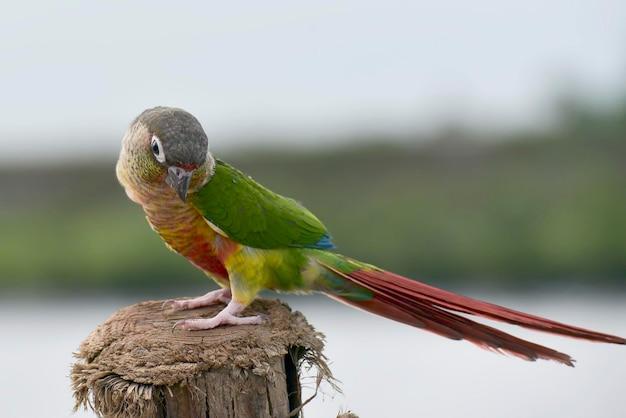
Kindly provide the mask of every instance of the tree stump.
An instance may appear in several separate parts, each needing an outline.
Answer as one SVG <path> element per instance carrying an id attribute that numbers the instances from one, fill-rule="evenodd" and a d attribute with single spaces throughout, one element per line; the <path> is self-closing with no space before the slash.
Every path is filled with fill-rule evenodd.
<path id="1" fill-rule="evenodd" d="M 316 386 L 324 379 L 332 383 L 332 376 L 322 352 L 324 345 L 323 335 L 315 331 L 300 312 L 292 312 L 288 306 L 280 302 L 260 299 L 254 302 L 243 314 L 248 315 L 263 314 L 268 320 L 262 325 L 227 326 L 205 331 L 187 331 L 173 328 L 173 324 L 180 319 L 214 316 L 224 305 L 179 312 L 163 310 L 163 301 L 148 301 L 123 308 L 94 330 L 80 346 L 71 374 L 76 407 L 92 408 L 99 415 L 107 418 L 154 417 L 199 418 L 264 417 L 281 418 L 297 415 L 303 406 L 301 395 L 301 379 L 303 369 L 317 371 Z"/>

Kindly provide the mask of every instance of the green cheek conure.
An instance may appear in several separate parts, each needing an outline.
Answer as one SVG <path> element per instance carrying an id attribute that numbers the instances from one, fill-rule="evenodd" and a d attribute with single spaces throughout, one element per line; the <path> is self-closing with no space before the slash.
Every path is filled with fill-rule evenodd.
<path id="1" fill-rule="evenodd" d="M 543 331 L 600 342 L 626 344 L 625 339 L 557 322 L 442 290 L 336 253 L 329 233 L 319 219 L 296 201 L 274 193 L 226 163 L 215 159 L 208 150 L 208 139 L 198 120 L 182 109 L 159 107 L 145 111 L 134 120 L 124 137 L 116 173 L 130 199 L 142 206 L 152 227 L 172 250 L 180 254 L 216 281 L 221 288 L 194 299 L 171 301 L 173 309 L 190 309 L 222 302 L 227 306 L 213 318 L 184 320 L 176 325 L 187 330 L 207 329 L 227 324 L 260 324 L 263 318 L 238 316 L 263 288 L 286 292 L 318 292 L 357 308 L 456 340 L 466 339 L 484 348 L 512 354 L 528 360 L 549 359 L 573 366 L 573 359 L 566 354 L 521 339 L 469 319 L 458 313 L 480 316 Z"/>

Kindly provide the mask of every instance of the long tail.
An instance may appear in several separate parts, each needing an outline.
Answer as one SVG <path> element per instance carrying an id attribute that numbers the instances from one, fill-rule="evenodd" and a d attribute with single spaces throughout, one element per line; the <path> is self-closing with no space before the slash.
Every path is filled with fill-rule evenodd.
<path id="1" fill-rule="evenodd" d="M 626 344 L 626 339 L 561 323 L 446 291 L 402 276 L 335 255 L 337 258 L 324 257 L 317 260 L 323 267 L 352 284 L 367 290 L 371 297 L 355 296 L 339 292 L 327 292 L 328 296 L 375 314 L 436 333 L 445 337 L 457 340 L 465 339 L 483 348 L 500 352 L 505 352 L 532 361 L 539 359 L 553 360 L 573 367 L 574 360 L 568 355 L 546 347 L 521 339 L 489 326 L 471 320 L 456 313 L 476 315 L 533 329 L 593 341 L 620 344 Z"/>

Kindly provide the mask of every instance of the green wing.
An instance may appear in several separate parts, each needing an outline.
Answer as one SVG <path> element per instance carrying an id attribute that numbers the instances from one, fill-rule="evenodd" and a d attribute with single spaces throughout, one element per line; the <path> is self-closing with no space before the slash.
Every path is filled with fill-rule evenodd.
<path id="1" fill-rule="evenodd" d="M 267 189 L 236 169 L 218 159 L 214 175 L 206 185 L 197 192 L 189 196 L 189 200 L 206 219 L 226 233 L 229 237 L 246 246 L 265 249 L 292 247 L 302 247 L 324 249 L 334 248 L 326 228 L 313 214 L 293 199 L 286 198 Z"/>

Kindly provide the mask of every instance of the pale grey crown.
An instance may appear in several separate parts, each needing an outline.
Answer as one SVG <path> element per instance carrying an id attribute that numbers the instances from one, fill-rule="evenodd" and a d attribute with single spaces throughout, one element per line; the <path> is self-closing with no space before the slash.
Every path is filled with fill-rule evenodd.
<path id="1" fill-rule="evenodd" d="M 166 159 L 165 163 L 169 166 L 199 166 L 205 163 L 208 150 L 208 139 L 199 121 L 190 113 L 178 108 L 164 107 L 156 107 L 146 110 L 138 116 L 135 122 L 140 122 L 145 125 L 151 135 L 156 135 L 161 142 Z"/>

